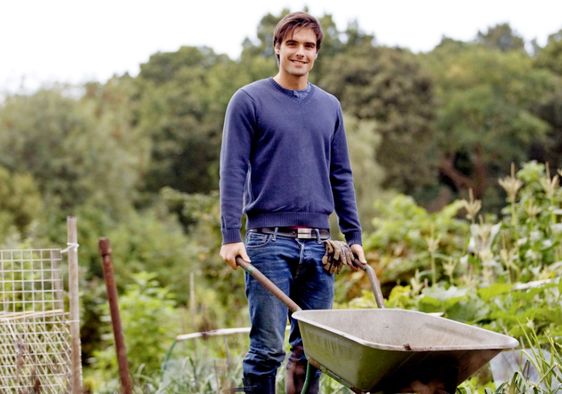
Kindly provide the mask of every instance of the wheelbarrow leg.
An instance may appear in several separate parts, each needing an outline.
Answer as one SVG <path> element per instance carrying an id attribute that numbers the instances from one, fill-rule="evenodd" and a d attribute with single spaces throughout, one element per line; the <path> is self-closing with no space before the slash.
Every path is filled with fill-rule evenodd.
<path id="1" fill-rule="evenodd" d="M 315 372 L 314 369 L 309 362 L 307 362 L 306 373 L 306 377 L 301 392 L 301 394 L 308 394 L 309 390 L 309 386 Z"/>
<path id="2" fill-rule="evenodd" d="M 292 349 L 287 362 L 286 371 L 285 390 L 286 394 L 297 394 L 302 393 L 303 388 L 307 379 L 308 379 L 308 387 L 306 393 L 309 394 L 319 394 L 319 376 L 318 369 L 313 365 L 309 365 L 308 360 L 306 359 L 302 345 L 295 345 Z"/>
<path id="3" fill-rule="evenodd" d="M 314 393 L 313 392 L 309 392 L 311 382 L 313 381 L 316 370 L 316 366 L 315 368 L 310 362 L 307 362 L 306 374 L 306 378 L 301 391 L 300 394 L 311 394 L 315 394 L 319 393 L 319 378 L 317 384 L 317 387 L 313 390 L 315 390 Z M 351 387 L 351 391 L 358 394 L 362 394 L 365 392 L 352 388 Z"/>

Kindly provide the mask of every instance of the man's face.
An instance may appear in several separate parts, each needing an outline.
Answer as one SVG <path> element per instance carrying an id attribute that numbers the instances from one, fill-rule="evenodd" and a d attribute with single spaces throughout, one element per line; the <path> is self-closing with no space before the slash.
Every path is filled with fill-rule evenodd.
<path id="1" fill-rule="evenodd" d="M 295 30 L 287 35 L 281 44 L 275 47 L 275 52 L 279 57 L 279 64 L 280 72 L 288 76 L 297 77 L 307 76 L 309 72 L 313 67 L 317 55 L 316 36 L 312 29 L 306 28 L 295 29 Z"/>

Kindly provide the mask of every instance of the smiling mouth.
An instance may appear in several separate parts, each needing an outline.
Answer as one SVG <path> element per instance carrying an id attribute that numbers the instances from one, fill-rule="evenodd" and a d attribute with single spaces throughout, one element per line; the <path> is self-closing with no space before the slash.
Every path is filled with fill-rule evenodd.
<path id="1" fill-rule="evenodd" d="M 307 62 L 296 60 L 290 60 L 291 62 L 301 64 L 307 64 Z"/>

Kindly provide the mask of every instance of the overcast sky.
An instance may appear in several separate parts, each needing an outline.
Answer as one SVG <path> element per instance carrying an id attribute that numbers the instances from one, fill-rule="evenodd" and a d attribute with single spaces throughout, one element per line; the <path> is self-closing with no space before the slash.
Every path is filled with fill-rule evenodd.
<path id="1" fill-rule="evenodd" d="M 1 0 L 0 8 L 0 93 L 34 89 L 38 86 L 55 82 L 81 83 L 90 80 L 104 81 L 113 75 L 128 72 L 135 76 L 141 63 L 146 62 L 150 55 L 158 51 L 174 51 L 183 45 L 207 46 L 235 58 L 239 55 L 244 37 L 253 38 L 260 18 L 269 12 L 276 14 L 286 7 L 295 12 L 307 5 L 313 15 L 331 14 L 340 29 L 344 29 L 349 21 L 356 20 L 364 31 L 374 34 L 379 44 L 406 47 L 416 51 L 429 51 L 445 36 L 461 40 L 470 40 L 480 31 L 498 23 L 509 22 L 513 28 L 527 40 L 536 39 L 543 46 L 548 36 L 562 28 L 562 1 L 556 0 L 273 0 L 200 0 L 196 1 L 164 0 L 102 0 L 92 1 L 70 0 Z"/>

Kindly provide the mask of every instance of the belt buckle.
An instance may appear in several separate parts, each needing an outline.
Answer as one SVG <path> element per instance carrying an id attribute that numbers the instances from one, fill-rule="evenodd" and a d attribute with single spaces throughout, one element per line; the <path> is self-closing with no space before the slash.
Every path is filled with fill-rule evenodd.
<path id="1" fill-rule="evenodd" d="M 311 239 L 316 237 L 316 235 L 313 230 L 312 228 L 298 228 L 297 231 L 297 238 L 302 239 Z"/>

